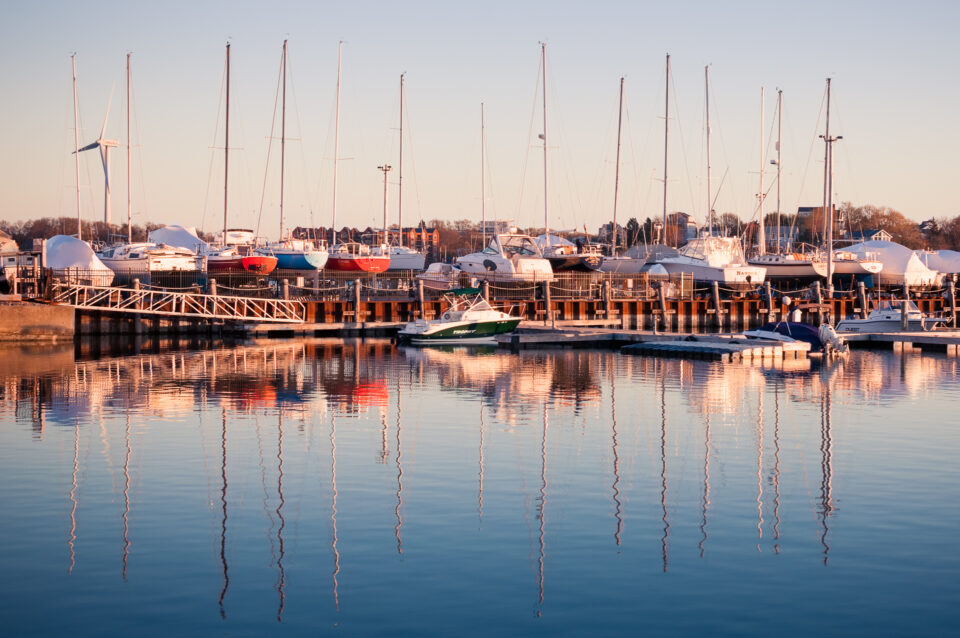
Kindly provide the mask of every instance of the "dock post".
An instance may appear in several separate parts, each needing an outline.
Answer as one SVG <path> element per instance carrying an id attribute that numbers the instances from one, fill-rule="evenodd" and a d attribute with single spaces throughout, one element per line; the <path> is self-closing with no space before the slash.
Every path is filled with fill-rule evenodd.
<path id="1" fill-rule="evenodd" d="M 722 328 L 722 312 L 719 288 L 719 281 L 712 281 L 712 297 L 715 310 L 715 325 L 718 330 Z"/>
<path id="2" fill-rule="evenodd" d="M 143 331 L 142 318 L 141 313 L 134 313 L 132 323 L 133 334 L 137 335 L 141 335 Z M 133 289 L 135 293 L 140 292 L 141 286 L 139 278 L 134 278 L 133 283 Z M 142 307 L 139 301 L 135 304 L 138 309 Z"/>
<path id="3" fill-rule="evenodd" d="M 482 296 L 489 304 L 490 300 L 490 285 L 488 280 L 484 280 L 482 283 Z M 420 289 L 422 290 L 422 280 L 419 284 Z"/>
<path id="4" fill-rule="evenodd" d="M 217 283 L 216 278 L 210 278 L 209 281 L 209 294 L 213 296 L 217 296 Z"/>
<path id="5" fill-rule="evenodd" d="M 361 312 L 360 308 L 361 300 L 361 281 L 359 278 L 354 280 L 354 318 L 356 323 L 361 323 Z"/>
<path id="6" fill-rule="evenodd" d="M 605 319 L 609 320 L 612 315 L 611 308 L 612 310 L 612 283 L 609 278 L 604 281 L 603 292 L 603 297 L 604 313 Z"/>
<path id="7" fill-rule="evenodd" d="M 666 333 L 670 328 L 667 311 L 665 282 L 661 281 L 658 286 L 658 299 L 661 316 L 661 320 L 660 325 Z"/>
<path id="8" fill-rule="evenodd" d="M 862 319 L 866 319 L 869 313 L 869 310 L 867 306 L 866 291 L 865 282 L 859 280 L 858 285 L 858 301 L 860 305 L 860 314 Z"/>
<path id="9" fill-rule="evenodd" d="M 417 299 L 420 318 L 425 318 L 425 303 L 424 284 L 422 280 L 417 280 Z M 484 283 L 489 290 L 489 286 L 487 282 Z"/>
<path id="10" fill-rule="evenodd" d="M 823 292 L 819 281 L 816 281 L 811 284 L 811 289 L 813 293 L 815 301 L 817 305 L 817 314 L 818 318 L 817 325 L 821 325 L 823 322 Z"/>
<path id="11" fill-rule="evenodd" d="M 314 296 L 319 296 L 320 281 L 319 280 L 320 274 L 320 270 L 314 270 L 313 277 L 312 286 L 314 290 Z"/>
<path id="12" fill-rule="evenodd" d="M 284 300 L 289 300 L 290 296 L 290 291 L 289 280 L 285 277 L 282 282 L 282 294 Z"/>
<path id="13" fill-rule="evenodd" d="M 910 297 L 910 292 L 909 285 L 905 283 L 904 286 L 904 299 L 901 305 L 901 331 L 908 332 L 909 326 L 908 312 Z"/>
<path id="14" fill-rule="evenodd" d="M 769 280 L 764 282 L 764 287 L 766 299 L 767 309 L 767 322 L 771 322 L 775 320 L 774 313 L 773 305 L 772 288 Z"/>
<path id="15" fill-rule="evenodd" d="M 952 279 L 948 281 L 948 295 L 951 317 L 951 326 L 956 329 L 957 326 L 957 311 L 955 289 L 954 281 Z"/>
<path id="16" fill-rule="evenodd" d="M 548 323 L 552 318 L 550 282 L 546 280 L 541 283 L 542 289 L 542 297 L 544 305 L 544 324 Z"/>

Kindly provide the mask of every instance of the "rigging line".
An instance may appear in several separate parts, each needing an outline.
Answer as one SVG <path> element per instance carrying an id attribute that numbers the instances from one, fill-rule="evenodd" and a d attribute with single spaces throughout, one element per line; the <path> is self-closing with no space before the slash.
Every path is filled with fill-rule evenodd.
<path id="1" fill-rule="evenodd" d="M 826 100 L 826 90 L 825 88 L 822 97 L 817 120 L 815 124 L 814 132 L 812 136 L 806 162 L 804 168 L 803 176 L 801 180 L 801 190 L 805 182 L 813 157 L 814 151 L 819 139 L 818 133 L 824 115 Z M 796 203 L 798 209 L 799 207 L 802 190 L 798 193 Z M 815 227 L 812 233 L 814 237 L 819 236 Z"/>
<path id="2" fill-rule="evenodd" d="M 275 95 L 275 99 L 271 121 L 270 134 L 268 138 L 264 177 L 257 219 L 256 229 L 254 237 L 258 237 L 259 233 L 266 193 L 269 171 L 270 160 L 273 140 L 275 132 L 277 108 L 280 97 L 281 78 L 283 63 L 283 57 L 281 54 L 281 70 L 278 74 L 277 85 Z M 283 239 L 283 236 L 278 239 Z"/>
<path id="3" fill-rule="evenodd" d="M 215 154 L 217 138 L 223 105 L 224 92 L 226 77 L 226 62 L 225 60 L 221 80 L 220 90 L 218 98 L 218 104 L 213 141 L 210 147 L 210 160 L 208 169 L 207 184 L 205 192 L 200 228 L 204 229 L 209 202 L 209 197 Z M 225 147 L 225 153 L 229 151 Z M 223 238 L 224 242 L 227 239 Z"/>
<path id="4" fill-rule="evenodd" d="M 531 108 L 531 113 L 528 131 L 527 141 L 523 155 L 524 159 L 521 173 L 520 190 L 518 199 L 516 212 L 517 224 L 520 225 L 521 213 L 523 207 L 523 203 L 530 152 L 533 146 L 532 141 L 532 133 L 537 110 L 537 100 L 540 94 L 540 75 L 542 67 L 542 58 L 538 63 L 538 67 L 535 85 L 535 90 Z"/>
<path id="5" fill-rule="evenodd" d="M 711 131 L 715 129 L 720 139 L 720 146 L 727 172 L 731 164 L 730 158 L 723 134 L 723 129 L 720 120 L 719 97 L 713 86 L 713 79 L 711 76 L 710 81 L 710 90 L 712 107 L 711 112 L 713 124 L 711 127 Z M 738 200 L 739 198 L 740 189 L 733 183 L 730 190 L 736 195 L 733 195 L 733 210 L 742 210 Z M 734 181 L 733 177 L 730 181 Z"/>
<path id="6" fill-rule="evenodd" d="M 413 145 L 412 126 L 411 120 L 409 114 L 409 109 L 408 102 L 405 98 L 403 102 L 404 110 L 406 135 L 409 148 L 408 153 L 408 158 L 414 184 L 414 190 L 418 211 L 419 220 L 423 222 L 423 212 L 418 182 Z"/>
<path id="7" fill-rule="evenodd" d="M 294 112 L 294 116 L 298 138 L 293 138 L 294 141 L 301 141 L 298 145 L 300 153 L 302 173 L 304 177 L 300 182 L 300 186 L 307 204 L 308 209 L 311 217 L 311 228 L 313 224 L 312 218 L 315 200 L 311 199 L 311 194 L 305 178 L 308 172 L 305 151 L 305 146 L 302 142 L 302 135 L 303 135 L 295 86 L 292 80 L 293 74 L 290 63 L 289 51 L 288 50 L 287 63 L 291 79 L 289 83 L 292 97 Z"/>
<path id="8" fill-rule="evenodd" d="M 147 195 L 147 191 L 144 177 L 146 173 L 143 166 L 142 137 L 140 127 L 139 112 L 137 106 L 136 99 L 135 86 L 131 79 L 131 100 L 133 105 L 132 110 L 137 143 L 133 146 L 141 150 L 137 154 L 137 162 L 139 166 L 139 176 L 141 196 L 139 200 L 141 209 L 138 214 L 142 215 L 145 221 L 144 226 L 145 235 L 143 240 L 147 240 L 148 231 L 146 225 L 151 219 L 148 210 L 149 199 Z"/>
<path id="9" fill-rule="evenodd" d="M 692 181 L 689 169 L 689 165 L 685 140 L 684 138 L 678 105 L 679 99 L 675 98 L 673 101 L 674 111 L 676 115 L 678 134 L 681 139 L 681 146 L 684 163 L 684 168 L 687 180 L 687 186 L 691 208 L 696 200 L 693 193 L 692 185 Z M 678 96 L 675 81 L 675 75 L 671 73 L 670 78 L 674 96 Z"/>
<path id="10" fill-rule="evenodd" d="M 255 416 L 254 420 L 255 430 L 257 441 L 259 465 L 261 472 L 261 482 L 263 490 L 263 509 L 269 521 L 270 525 L 267 536 L 270 542 L 271 554 L 271 559 L 270 566 L 276 565 L 276 551 L 273 539 L 273 534 L 275 527 L 275 522 L 272 513 L 269 508 L 269 494 L 267 489 L 266 468 L 264 458 L 261 429 L 259 419 Z"/>
<path id="11" fill-rule="evenodd" d="M 494 188 L 492 180 L 492 171 L 490 161 L 490 154 L 484 147 L 485 176 L 484 180 L 485 182 L 486 190 L 489 194 L 489 197 L 485 200 L 491 203 L 492 210 L 491 214 L 494 220 L 498 215 L 496 209 L 496 201 L 494 195 Z M 482 196 L 487 197 L 486 192 Z"/>

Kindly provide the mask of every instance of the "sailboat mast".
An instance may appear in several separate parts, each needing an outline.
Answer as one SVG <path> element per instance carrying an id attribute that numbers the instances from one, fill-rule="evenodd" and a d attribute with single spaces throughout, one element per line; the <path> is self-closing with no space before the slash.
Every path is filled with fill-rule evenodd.
<path id="1" fill-rule="evenodd" d="M 337 173 L 339 149 L 339 130 L 340 108 L 341 78 L 342 45 L 343 41 L 338 42 L 338 69 L 337 74 L 336 97 L 335 134 L 335 144 L 333 162 L 333 190 L 332 217 L 333 243 L 337 244 L 336 217 L 337 183 Z"/>
<path id="2" fill-rule="evenodd" d="M 285 157 L 285 109 L 286 81 L 287 39 L 283 41 L 282 61 L 282 98 L 281 121 L 281 156 L 280 179 L 280 239 L 283 240 L 284 236 L 284 179 Z"/>
<path id="3" fill-rule="evenodd" d="M 782 90 L 778 90 L 778 104 L 777 108 L 778 116 L 777 161 L 777 209 L 776 213 L 777 227 L 777 254 L 782 253 L 781 222 L 781 180 L 782 166 L 781 162 L 782 152 L 781 148 L 782 144 Z"/>
<path id="4" fill-rule="evenodd" d="M 481 102 L 481 220 L 482 246 L 486 247 L 485 201 L 485 129 L 484 104 Z"/>
<path id="5" fill-rule="evenodd" d="M 543 173 L 544 183 L 544 219 L 546 242 L 549 247 L 550 242 L 549 233 L 548 211 L 547 160 L 547 112 L 546 89 L 546 62 L 545 43 L 541 43 L 543 107 L 543 132 L 542 136 L 543 144 L 543 159 L 544 169 Z"/>
<path id="6" fill-rule="evenodd" d="M 670 75 L 670 55 L 666 54 L 666 82 L 665 115 L 664 170 L 663 215 L 664 243 L 669 244 L 667 240 L 667 203 L 668 181 L 668 146 L 669 124 L 669 97 Z"/>
<path id="7" fill-rule="evenodd" d="M 620 81 L 618 123 L 617 144 L 615 175 L 615 188 L 613 206 L 613 226 L 612 247 L 611 254 L 616 257 L 617 253 L 618 236 L 617 217 L 619 182 L 621 143 L 624 77 L 621 76 Z"/>
<path id="8" fill-rule="evenodd" d="M 387 174 L 392 168 L 389 164 L 385 164 L 378 167 L 378 169 L 382 171 L 384 176 L 383 214 L 384 243 L 387 243 L 386 237 L 387 231 L 387 211 L 388 183 Z"/>
<path id="9" fill-rule="evenodd" d="M 127 139 L 127 160 L 126 164 L 127 180 L 127 219 L 128 243 L 132 243 L 131 200 L 131 182 L 130 175 L 131 171 L 130 166 L 131 154 L 130 131 L 130 122 L 131 118 L 130 105 L 130 62 L 131 52 L 126 54 L 126 85 Z"/>
<path id="10" fill-rule="evenodd" d="M 833 242 L 832 179 L 832 142 L 837 138 L 830 138 L 829 126 L 831 87 L 831 78 L 826 79 L 826 105 L 825 134 L 821 136 L 825 143 L 825 164 L 823 209 L 825 228 L 824 234 L 827 253 L 827 290 L 832 294 L 834 267 Z"/>
<path id="11" fill-rule="evenodd" d="M 228 42 L 226 46 L 226 89 L 225 93 L 226 97 L 225 106 L 225 153 L 224 164 L 225 168 L 224 177 L 224 205 L 223 228 L 222 242 L 223 246 L 227 246 L 227 222 L 228 200 L 228 170 L 229 148 L 229 112 L 230 70 L 230 43 Z"/>
<path id="12" fill-rule="evenodd" d="M 764 255 L 766 251 L 765 225 L 764 222 L 764 200 L 765 196 L 764 189 L 764 105 L 765 89 L 761 86 L 760 115 L 760 132 L 759 155 L 760 160 L 759 183 L 759 188 L 757 196 L 759 200 L 759 222 L 757 242 L 759 255 Z"/>
<path id="13" fill-rule="evenodd" d="M 76 189 L 77 219 L 77 238 L 82 240 L 81 206 L 80 205 L 80 177 L 79 154 L 79 123 L 77 83 L 75 59 L 77 53 L 73 53 L 71 57 L 73 85 L 75 145 Z"/>
<path id="14" fill-rule="evenodd" d="M 400 78 L 400 108 L 399 129 L 400 133 L 399 150 L 398 183 L 398 224 L 399 246 L 403 246 L 402 208 L 402 176 L 403 122 L 404 100 L 404 79 L 405 73 L 401 73 Z M 385 222 L 384 229 L 386 234 L 387 228 Z"/>
<path id="15" fill-rule="evenodd" d="M 709 233 L 712 237 L 714 228 L 714 220 L 711 190 L 711 166 L 710 143 L 710 125 L 709 116 L 710 112 L 709 99 L 709 65 L 705 65 L 705 93 L 706 157 L 706 185 L 707 203 L 708 207 L 707 212 L 707 216 L 709 227 Z"/>

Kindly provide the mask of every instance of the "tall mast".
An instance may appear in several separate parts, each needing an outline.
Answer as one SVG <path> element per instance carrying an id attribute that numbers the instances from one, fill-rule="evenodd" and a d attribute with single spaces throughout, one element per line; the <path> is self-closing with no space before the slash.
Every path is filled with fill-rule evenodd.
<path id="1" fill-rule="evenodd" d="M 79 156 L 79 122 L 77 85 L 76 68 L 75 62 L 76 52 L 71 57 L 73 85 L 75 145 L 76 185 L 77 223 L 77 237 L 82 240 L 82 229 L 80 199 L 80 179 Z"/>
<path id="2" fill-rule="evenodd" d="M 227 221 L 228 199 L 228 170 L 229 148 L 229 102 L 230 80 L 230 43 L 226 43 L 226 72 L 225 131 L 225 149 L 224 197 L 224 205 L 223 228 L 222 242 L 223 246 L 227 246 Z"/>
<path id="3" fill-rule="evenodd" d="M 284 179 L 285 157 L 285 107 L 286 85 L 286 74 L 287 40 L 285 39 L 283 43 L 282 58 L 282 101 L 281 124 L 281 150 L 280 185 L 280 240 L 284 239 Z"/>
<path id="4" fill-rule="evenodd" d="M 764 105 L 764 100 L 765 92 L 764 87 L 761 87 L 760 114 L 760 135 L 759 154 L 760 160 L 759 183 L 759 188 L 757 196 L 759 200 L 759 222 L 757 242 L 759 255 L 764 255 L 766 251 L 765 243 L 764 204 L 765 193 L 764 192 Z"/>
<path id="5" fill-rule="evenodd" d="M 403 129 L 404 90 L 404 79 L 405 73 L 401 73 L 400 78 L 400 131 L 399 154 L 398 179 L 398 223 L 399 245 L 403 247 L 402 207 L 402 167 Z M 387 229 L 385 221 L 384 227 L 385 233 Z"/>
<path id="6" fill-rule="evenodd" d="M 332 215 L 333 237 L 333 243 L 337 244 L 336 217 L 337 175 L 337 166 L 339 150 L 339 130 L 341 79 L 342 41 L 338 42 L 338 68 L 337 77 L 335 129 L 335 145 L 333 163 L 333 192 Z"/>
<path id="7" fill-rule="evenodd" d="M 484 104 L 481 102 L 481 220 L 482 242 L 483 247 L 486 247 L 485 234 L 486 227 L 485 224 L 485 131 Z"/>
<path id="8" fill-rule="evenodd" d="M 667 202 L 668 180 L 668 143 L 669 121 L 669 97 L 670 75 L 670 55 L 666 54 L 666 88 L 665 111 L 664 173 L 663 210 L 664 243 L 667 243 Z"/>
<path id="9" fill-rule="evenodd" d="M 711 166 L 710 143 L 710 126 L 709 115 L 710 111 L 709 102 L 709 65 L 705 65 L 705 102 L 706 144 L 706 176 L 707 216 L 709 227 L 709 234 L 713 236 L 714 224 L 714 220 L 711 189 Z"/>
<path id="10" fill-rule="evenodd" d="M 834 264 L 833 245 L 833 215 L 832 192 L 832 143 L 843 138 L 840 136 L 831 137 L 829 131 L 830 100 L 831 94 L 831 79 L 827 77 L 826 117 L 825 134 L 821 136 L 825 143 L 824 205 L 825 235 L 825 240 L 827 252 L 827 289 L 832 295 L 833 285 Z"/>
<path id="11" fill-rule="evenodd" d="M 617 242 L 618 238 L 617 217 L 618 194 L 619 184 L 620 159 L 621 145 L 622 117 L 624 78 L 622 75 L 620 81 L 619 101 L 618 122 L 617 147 L 615 173 L 615 187 L 613 207 L 613 227 L 612 246 L 611 255 L 617 256 Z"/>
<path id="12" fill-rule="evenodd" d="M 130 129 L 131 112 L 130 111 L 130 61 L 131 53 L 126 53 L 126 81 L 127 85 L 126 90 L 127 132 L 127 200 L 127 219 L 128 243 L 132 243 L 131 198 L 130 160 L 131 156 Z"/>
<path id="13" fill-rule="evenodd" d="M 377 168 L 382 171 L 384 176 L 383 212 L 383 219 L 384 241 L 386 244 L 387 224 L 387 209 L 388 183 L 387 174 L 392 168 L 389 164 L 385 164 Z"/>
<path id="14" fill-rule="evenodd" d="M 782 253 L 781 222 L 781 176 L 782 170 L 781 166 L 782 124 L 782 90 L 778 90 L 778 104 L 777 108 L 778 116 L 777 161 L 777 209 L 776 213 L 777 227 L 777 254 Z"/>
<path id="15" fill-rule="evenodd" d="M 546 64 L 545 43 L 541 43 L 542 72 L 543 108 L 543 133 L 541 137 L 543 141 L 544 187 L 544 218 L 546 242 L 548 246 L 550 245 L 548 214 L 548 202 L 547 197 L 548 193 L 547 184 L 547 112 L 546 89 Z"/>

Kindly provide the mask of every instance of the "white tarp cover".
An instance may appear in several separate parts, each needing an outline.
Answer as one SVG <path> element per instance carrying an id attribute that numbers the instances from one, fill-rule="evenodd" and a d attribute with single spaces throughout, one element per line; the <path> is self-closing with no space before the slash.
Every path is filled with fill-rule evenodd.
<path id="1" fill-rule="evenodd" d="M 71 236 L 57 235 L 47 240 L 45 251 L 45 263 L 47 267 L 56 270 L 74 269 L 85 275 L 90 275 L 92 281 L 98 285 L 108 286 L 112 283 L 114 274 L 96 255 L 90 246 L 85 242 Z"/>
<path id="2" fill-rule="evenodd" d="M 851 245 L 845 249 L 860 256 L 874 256 L 883 263 L 883 268 L 878 276 L 880 283 L 900 285 L 905 284 L 913 286 L 937 284 L 941 278 L 938 272 L 927 267 L 921 260 L 915 251 L 895 242 L 880 240 L 871 240 Z"/>
<path id="3" fill-rule="evenodd" d="M 639 244 L 631 247 L 625 251 L 624 256 L 639 259 L 644 259 L 651 262 L 668 257 L 675 257 L 679 256 L 679 251 L 664 244 L 653 244 L 645 245 Z"/>
<path id="4" fill-rule="evenodd" d="M 574 246 L 574 243 L 561 236 L 552 234 L 548 236 L 544 234 L 536 237 L 535 242 L 541 250 L 548 246 Z"/>
<path id="5" fill-rule="evenodd" d="M 198 253 L 202 252 L 207 248 L 207 244 L 197 236 L 195 227 L 186 227 L 178 225 L 169 225 L 162 228 L 156 229 L 150 232 L 147 240 L 154 243 L 162 243 L 170 246 L 184 248 Z"/>
<path id="6" fill-rule="evenodd" d="M 953 250 L 939 250 L 919 253 L 921 259 L 929 269 L 938 271 L 942 273 L 953 274 L 960 273 L 960 252 Z"/>

